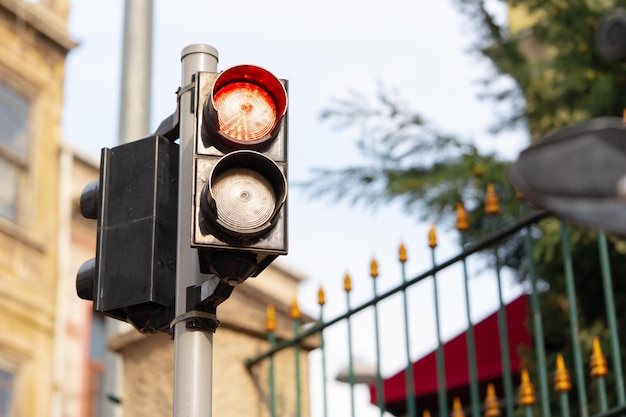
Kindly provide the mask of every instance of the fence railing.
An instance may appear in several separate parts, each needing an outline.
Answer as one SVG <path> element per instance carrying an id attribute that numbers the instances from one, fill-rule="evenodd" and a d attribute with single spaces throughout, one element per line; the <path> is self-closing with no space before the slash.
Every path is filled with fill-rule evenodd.
<path id="1" fill-rule="evenodd" d="M 329 403 L 328 386 L 331 379 L 327 367 L 328 346 L 324 335 L 330 328 L 343 324 L 346 329 L 346 343 L 340 345 L 347 350 L 348 362 L 346 380 L 349 387 L 350 416 L 356 416 L 355 386 L 363 381 L 355 370 L 353 320 L 364 311 L 373 311 L 373 343 L 376 363 L 374 375 L 368 381 L 371 403 L 378 407 L 380 415 L 415 416 L 499 416 L 514 417 L 518 415 L 548 417 L 555 415 L 580 417 L 626 415 L 626 401 L 607 235 L 600 231 L 591 234 L 597 241 L 597 263 L 599 267 L 595 278 L 602 281 L 602 303 L 606 310 L 606 328 L 580 324 L 577 299 L 595 294 L 577 294 L 570 228 L 565 222 L 543 213 L 535 213 L 477 243 L 467 245 L 463 236 L 469 225 L 462 204 L 457 209 L 457 228 L 461 235 L 461 252 L 443 262 L 436 262 L 437 236 L 433 225 L 429 237 L 433 268 L 412 278 L 406 275 L 407 250 L 402 244 L 399 249 L 402 283 L 380 294 L 377 286 L 378 266 L 375 260 L 371 264 L 373 298 L 357 306 L 351 306 L 352 279 L 347 273 L 344 280 L 347 311 L 331 319 L 324 317 L 325 293 L 319 288 L 319 320 L 308 328 L 301 328 L 300 313 L 295 303 L 292 308 L 294 334 L 292 339 L 277 341 L 275 334 L 275 312 L 268 306 L 268 351 L 248 360 L 245 366 L 252 368 L 265 361 L 269 362 L 268 391 L 269 415 L 309 415 L 301 409 L 300 364 L 300 346 L 303 340 L 313 336 L 319 337 L 321 380 L 310 380 L 310 385 L 321 391 L 319 413 L 323 417 L 333 416 L 336 407 Z M 420 330 L 415 317 L 410 314 L 411 299 L 407 293 L 410 288 L 427 279 L 432 280 L 437 350 L 421 358 L 412 357 L 412 341 Z M 559 308 L 546 311 L 545 303 L 557 289 L 546 289 L 551 283 L 551 277 L 541 276 L 543 268 L 535 262 L 536 239 L 541 237 L 541 226 L 547 223 L 551 226 L 557 225 L 563 278 Z M 442 331 L 439 283 L 448 273 L 459 274 L 459 264 L 463 280 L 465 332 L 453 340 L 443 341 Z M 471 276 L 468 266 L 469 257 L 481 258 L 490 269 L 481 268 L 478 274 L 492 273 L 497 283 L 497 309 L 492 317 L 478 323 L 472 319 Z M 295 370 L 296 410 L 278 412 L 275 397 L 275 372 L 272 357 L 287 349 L 294 349 Z M 517 276 L 523 274 L 526 294 L 520 302 L 527 313 L 522 317 L 512 311 L 503 296 L 503 272 L 507 267 L 501 257 L 512 240 L 520 250 Z M 402 317 L 393 319 L 403 321 L 393 352 L 381 351 L 381 339 L 379 305 L 392 297 L 402 303 Z M 380 361 L 386 355 L 404 356 L 405 366 L 394 375 L 384 377 Z M 556 316 L 568 325 L 569 339 L 556 344 L 550 340 L 563 329 L 550 330 L 546 338 L 543 324 L 554 322 Z M 486 214 L 497 214 L 497 199 L 487 192 Z M 606 346 L 611 366 L 602 351 L 602 345 Z M 523 344 L 525 328 L 530 336 Z M 614 387 L 606 388 L 609 381 Z"/>

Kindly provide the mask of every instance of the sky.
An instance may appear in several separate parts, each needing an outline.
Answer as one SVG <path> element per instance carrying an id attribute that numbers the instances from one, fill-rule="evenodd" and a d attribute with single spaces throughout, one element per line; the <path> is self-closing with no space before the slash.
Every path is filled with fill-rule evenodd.
<path id="1" fill-rule="evenodd" d="M 362 1 L 350 0 L 318 0 L 315 4 L 278 0 L 183 1 L 155 2 L 151 131 L 175 109 L 175 92 L 180 83 L 180 52 L 187 44 L 208 43 L 219 51 L 219 71 L 240 64 L 256 64 L 289 81 L 289 182 L 293 183 L 311 178 L 313 167 L 342 167 L 363 162 L 350 132 L 339 132 L 320 120 L 320 112 L 353 89 L 374 98 L 379 84 L 397 90 L 408 104 L 436 126 L 479 144 L 482 149 L 497 150 L 513 160 L 524 146 L 526 138 L 517 131 L 494 139 L 488 132 L 497 110 L 492 102 L 477 100 L 482 88 L 477 81 L 491 73 L 487 64 L 470 51 L 477 35 L 473 26 L 455 7 L 455 0 L 421 2 L 413 0 Z M 373 296 L 369 265 L 374 256 L 379 266 L 378 288 L 380 293 L 402 282 L 396 250 L 402 241 L 408 250 L 407 276 L 412 277 L 432 266 L 428 244 L 429 223 L 420 222 L 418 213 L 407 213 L 395 204 L 374 209 L 345 202 L 313 199 L 300 189 L 289 187 L 289 254 L 278 261 L 308 277 L 299 290 L 299 302 L 304 312 L 317 317 L 317 289 L 322 284 L 327 294 L 326 318 L 345 312 L 344 274 L 349 272 L 353 279 L 352 307 L 366 301 Z M 70 0 L 70 36 L 80 44 L 67 58 L 63 128 L 64 140 L 97 160 L 101 148 L 117 145 L 122 49 L 123 1 L 94 2 Z M 428 282 L 410 294 L 412 317 L 419 317 L 420 328 L 412 332 L 412 357 L 417 358 L 434 348 L 432 288 Z M 390 376 L 404 366 L 398 353 L 400 321 L 391 319 L 400 312 L 398 297 L 380 306 L 381 322 L 386 324 L 382 334 L 383 373 Z M 462 331 L 464 320 L 461 287 L 458 274 L 442 281 L 439 288 L 443 335 L 448 338 Z M 494 309 L 493 277 L 480 277 L 472 280 L 473 316 L 479 319 Z M 439 261 L 445 260 L 458 252 L 455 234 L 440 233 Z M 335 415 L 348 415 L 346 389 L 338 384 L 332 398 Z M 344 349 L 337 349 L 328 362 L 330 379 L 347 363 Z M 371 311 L 354 320 L 360 336 L 371 338 Z M 359 416 L 377 415 L 362 388 L 357 397 Z M 354 348 L 357 357 L 374 364 L 373 343 L 360 343 Z M 329 347 L 345 345 L 345 329 L 340 327 L 328 333 Z M 313 417 L 321 416 L 319 390 L 313 389 Z M 318 353 L 312 355 L 312 373 L 319 372 Z M 520 289 L 508 285 L 506 299 L 511 299 Z"/>

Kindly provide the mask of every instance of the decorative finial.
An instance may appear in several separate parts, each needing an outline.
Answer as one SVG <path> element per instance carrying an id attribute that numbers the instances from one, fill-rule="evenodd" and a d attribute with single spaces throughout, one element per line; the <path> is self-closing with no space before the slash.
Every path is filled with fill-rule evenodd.
<path id="1" fill-rule="evenodd" d="M 322 306 L 325 304 L 325 294 L 324 290 L 322 286 L 320 286 L 318 292 L 318 303 L 321 307 Z"/>
<path id="2" fill-rule="evenodd" d="M 399 258 L 400 262 L 405 263 L 407 260 L 407 254 L 405 245 L 402 243 L 401 242 L 399 249 Z"/>
<path id="3" fill-rule="evenodd" d="M 489 183 L 487 187 L 485 198 L 485 214 L 489 215 L 493 215 L 498 214 L 500 210 L 498 198 L 493 184 Z"/>
<path id="4" fill-rule="evenodd" d="M 267 308 L 267 313 L 266 328 L 268 332 L 273 331 L 275 331 L 277 326 L 276 318 L 276 314 L 274 305 L 268 305 Z"/>
<path id="5" fill-rule="evenodd" d="M 519 406 L 533 406 L 536 402 L 535 390 L 530 380 L 529 374 L 527 369 L 523 368 L 521 372 L 521 381 L 519 389 Z"/>
<path id="6" fill-rule="evenodd" d="M 431 224 L 429 232 L 429 246 L 434 249 L 437 245 L 437 239 L 435 225 L 436 224 L 432 223 Z"/>
<path id="7" fill-rule="evenodd" d="M 598 337 L 594 337 L 593 342 L 593 352 L 591 358 L 591 376 L 595 378 L 607 376 L 608 372 L 607 361 L 601 349 L 600 343 Z"/>
<path id="8" fill-rule="evenodd" d="M 467 231 L 469 228 L 468 216 L 466 211 L 462 202 L 458 202 L 456 208 L 456 217 L 457 215 L 456 228 L 457 230 L 463 232 L 463 231 Z"/>
<path id="9" fill-rule="evenodd" d="M 376 278 L 378 275 L 378 267 L 377 262 L 375 258 L 373 258 L 371 262 L 370 270 L 370 274 L 372 278 Z"/>
<path id="10" fill-rule="evenodd" d="M 556 362 L 556 370 L 554 376 L 554 390 L 558 392 L 571 391 L 571 382 L 569 373 L 565 366 L 563 357 L 561 353 L 558 352 Z"/>
<path id="11" fill-rule="evenodd" d="M 485 411 L 484 413 L 484 417 L 496 417 L 500 416 L 500 409 L 498 399 L 496 395 L 494 384 L 490 383 L 487 387 L 487 391 L 486 396 L 484 402 L 484 407 Z"/>
<path id="12" fill-rule="evenodd" d="M 290 317 L 295 320 L 296 319 L 300 319 L 301 317 L 301 313 L 299 309 L 297 300 L 295 297 L 294 300 L 292 302 L 290 312 Z"/>
<path id="13" fill-rule="evenodd" d="M 465 414 L 462 407 L 460 398 L 459 397 L 455 397 L 453 401 L 453 405 L 451 415 L 451 417 L 465 417 Z"/>
<path id="14" fill-rule="evenodd" d="M 344 279 L 344 289 L 346 292 L 350 292 L 352 288 L 351 282 L 351 278 L 349 274 L 347 273 L 346 272 Z"/>

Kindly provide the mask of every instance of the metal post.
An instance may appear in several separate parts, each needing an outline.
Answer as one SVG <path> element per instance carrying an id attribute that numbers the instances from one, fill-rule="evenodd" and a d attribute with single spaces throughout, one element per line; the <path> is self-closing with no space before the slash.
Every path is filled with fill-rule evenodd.
<path id="1" fill-rule="evenodd" d="M 604 297 L 608 324 L 611 350 L 611 354 L 613 362 L 613 368 L 615 379 L 615 385 L 617 392 L 617 405 L 622 406 L 626 404 L 626 397 L 624 393 L 624 380 L 623 378 L 618 329 L 616 322 L 616 318 L 612 280 L 608 251 L 607 237 L 604 231 L 598 231 L 598 240 L 604 293 Z"/>
<path id="2" fill-rule="evenodd" d="M 385 415 L 385 404 L 383 380 L 381 373 L 381 359 L 380 336 L 378 309 L 378 304 L 376 301 L 373 306 L 374 312 L 376 359 L 376 381 L 377 403 L 381 417 Z M 378 269 L 376 261 L 372 259 L 371 270 L 371 274 L 373 285 L 373 294 L 375 300 L 378 296 L 377 283 Z"/>
<path id="3" fill-rule="evenodd" d="M 438 296 L 438 286 L 436 273 L 432 273 L 433 282 L 435 315 L 436 332 L 437 338 L 436 361 L 438 388 L 438 393 L 439 415 L 444 416 L 448 416 L 447 399 L 447 391 L 446 374 L 445 361 L 441 331 Z M 429 238 L 430 242 L 429 245 L 431 249 L 431 256 L 433 268 L 437 267 L 435 253 L 436 241 L 434 226 L 432 224 Z"/>
<path id="4" fill-rule="evenodd" d="M 480 407 L 478 379 L 476 353 L 474 331 L 474 326 L 472 322 L 471 313 L 469 283 L 469 277 L 466 258 L 463 258 L 462 263 L 463 268 L 464 286 L 465 299 L 467 323 L 466 344 L 467 342 L 468 368 L 468 373 L 470 381 L 470 389 L 471 411 L 473 417 L 480 416 Z M 465 234 L 461 230 L 461 249 L 465 250 Z"/>
<path id="5" fill-rule="evenodd" d="M 120 100 L 119 127 L 119 134 L 118 139 L 120 144 L 126 143 L 143 138 L 149 133 L 151 106 L 151 82 L 153 26 L 153 0 L 127 0 L 125 4 L 124 21 L 124 32 Z"/>
<path id="6" fill-rule="evenodd" d="M 540 392 L 540 404 L 542 413 L 542 417 L 550 417 L 550 402 L 548 388 L 548 381 L 546 369 L 546 359 L 542 318 L 538 295 L 537 284 L 537 274 L 536 267 L 533 256 L 533 244 L 530 227 L 525 230 L 525 250 L 528 262 L 528 270 L 531 281 L 531 311 L 534 333 L 535 348 Z"/>
<path id="7" fill-rule="evenodd" d="M 405 287 L 402 290 L 403 299 L 404 319 L 405 340 L 406 360 L 407 360 L 406 373 L 406 392 L 408 417 L 417 417 L 415 398 L 414 380 L 413 369 L 413 364 L 411 359 L 410 338 L 409 313 L 408 308 L 407 291 Z M 407 282 L 405 265 L 407 260 L 406 249 L 403 244 L 401 246 L 399 259 L 401 263 L 402 282 L 405 283 Z"/>
<path id="8" fill-rule="evenodd" d="M 118 143 L 123 144 L 146 137 L 150 130 L 152 54 L 153 16 L 153 0 L 126 0 L 124 9 L 123 46 L 121 69 L 120 102 L 118 120 Z M 118 402 L 109 401 L 106 396 L 119 397 L 123 390 L 123 362 L 120 354 L 107 349 L 105 356 L 104 384 L 97 407 L 97 415 L 116 417 L 122 416 L 122 409 Z M 121 322 L 106 316 L 105 321 L 105 328 L 106 340 L 110 340 L 121 332 Z"/>
<path id="9" fill-rule="evenodd" d="M 275 379 L 274 358 L 272 355 L 269 359 L 269 370 L 270 400 L 270 415 L 273 417 L 278 416 L 276 412 Z M 276 338 L 273 330 L 269 335 L 269 341 L 272 348 L 276 345 Z"/>
<path id="10" fill-rule="evenodd" d="M 572 346 L 572 350 L 574 362 L 574 369 L 581 417 L 589 417 L 587 398 L 585 387 L 585 380 L 583 368 L 583 362 L 581 350 L 580 333 L 576 305 L 576 300 L 572 259 L 570 247 L 569 236 L 567 226 L 563 220 L 559 218 L 560 227 L 561 247 L 563 259 L 565 283 L 568 303 L 569 318 L 570 322 Z"/>
<path id="11" fill-rule="evenodd" d="M 195 111 L 192 105 L 193 89 L 185 88 L 192 83 L 194 74 L 198 71 L 217 71 L 218 54 L 216 49 L 208 45 L 196 44 L 183 48 L 181 55 L 182 68 L 181 93 L 179 100 L 180 134 L 180 158 L 178 212 L 178 240 L 176 282 L 176 318 L 186 313 L 186 290 L 189 286 L 201 284 L 202 280 L 196 250 L 190 247 L 191 219 L 193 143 L 195 124 Z M 187 329 L 184 321 L 180 321 L 173 327 L 175 344 L 174 385 L 174 417 L 187 417 L 196 416 L 211 417 L 212 411 L 213 335 L 210 331 Z"/>
<path id="12" fill-rule="evenodd" d="M 326 377 L 327 373 L 326 356 L 324 335 L 324 331 L 323 327 L 320 331 L 320 345 L 322 365 L 322 373 L 323 405 L 323 416 L 328 417 L 327 384 Z M 323 313 L 325 301 L 324 293 L 322 288 L 320 288 L 319 293 L 318 299 L 320 307 L 319 323 L 322 324 L 324 323 L 324 313 Z"/>
<path id="13" fill-rule="evenodd" d="M 495 263 L 495 268 L 499 301 L 499 308 L 497 312 L 499 335 L 500 348 L 503 376 L 504 391 L 506 400 L 505 405 L 506 413 L 507 417 L 514 417 L 514 409 L 513 405 L 514 399 L 511 371 L 508 330 L 508 326 L 502 288 L 502 281 L 500 271 L 501 265 L 497 247 L 493 247 Z"/>

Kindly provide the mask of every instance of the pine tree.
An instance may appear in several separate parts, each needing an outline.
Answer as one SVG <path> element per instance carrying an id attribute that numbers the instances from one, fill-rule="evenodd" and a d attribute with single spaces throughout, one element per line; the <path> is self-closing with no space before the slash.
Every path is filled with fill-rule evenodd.
<path id="1" fill-rule="evenodd" d="M 489 10 L 490 2 L 485 0 L 456 0 L 460 9 L 475 26 L 478 34 L 474 50 L 490 62 L 494 73 L 485 75 L 484 95 L 511 108 L 511 112 L 494 126 L 494 134 L 513 127 L 526 129 L 532 141 L 536 141 L 563 127 L 598 116 L 622 116 L 626 105 L 626 62 L 610 62 L 602 57 L 596 44 L 597 29 L 600 21 L 622 4 L 613 0 L 509 0 L 509 22 L 500 22 Z M 324 194 L 358 203 L 381 204 L 399 199 L 410 213 L 420 212 L 420 219 L 434 219 L 453 224 L 454 206 L 462 200 L 469 212 L 473 239 L 479 239 L 493 231 L 483 215 L 483 196 L 487 182 L 496 185 L 502 208 L 501 223 L 510 224 L 520 217 L 520 204 L 513 189 L 505 179 L 509 162 L 496 155 L 481 153 L 469 142 L 434 128 L 417 112 L 407 108 L 397 96 L 385 93 L 381 89 L 376 102 L 371 104 L 357 92 L 334 102 L 320 116 L 337 127 L 359 127 L 357 144 L 365 160 L 363 165 L 336 170 L 318 169 L 306 186 L 313 197 Z M 541 279 L 551 288 L 542 298 L 542 309 L 545 317 L 549 363 L 553 363 L 556 352 L 563 352 L 567 357 L 570 346 L 565 305 L 563 269 L 557 220 L 549 219 L 541 224 L 541 236 L 535 250 Z M 583 347 L 588 353 L 594 334 L 607 339 L 596 235 L 594 231 L 570 227 Z M 617 237 L 611 237 L 610 257 L 614 277 L 626 276 L 626 243 Z M 521 263 L 522 243 L 514 240 L 506 249 L 505 263 L 519 272 L 520 281 L 526 279 Z M 614 284 L 618 318 L 626 313 L 626 281 L 616 278 Z M 514 80 L 506 87 L 492 81 L 502 77 Z M 626 337 L 626 322 L 621 321 L 619 330 L 622 340 Z"/>

